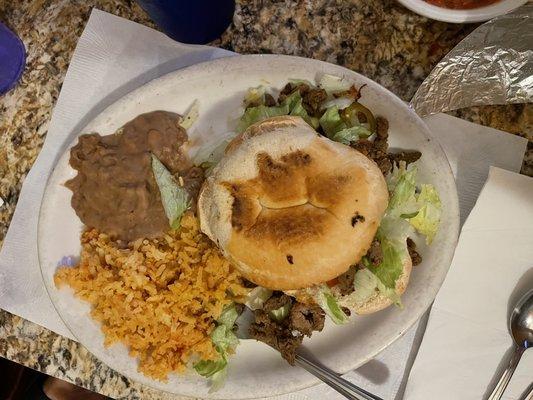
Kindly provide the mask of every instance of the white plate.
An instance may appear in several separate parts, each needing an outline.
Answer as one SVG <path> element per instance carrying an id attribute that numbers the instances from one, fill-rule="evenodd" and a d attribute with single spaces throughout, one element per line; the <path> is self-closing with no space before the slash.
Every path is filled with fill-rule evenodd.
<path id="1" fill-rule="evenodd" d="M 314 80 L 323 73 L 339 75 L 358 85 L 366 84 L 361 101 L 378 115 L 386 116 L 390 123 L 391 146 L 420 150 L 423 154 L 419 166 L 421 180 L 436 186 L 441 196 L 443 205 L 443 222 L 432 247 L 427 248 L 419 241 L 424 262 L 414 269 L 409 287 L 403 297 L 404 310 L 393 307 L 367 317 L 354 317 L 347 326 L 335 326 L 328 322 L 324 330 L 305 342 L 307 346 L 323 363 L 337 372 L 344 373 L 367 362 L 397 339 L 416 322 L 432 302 L 448 270 L 457 240 L 459 219 L 457 195 L 454 180 L 446 158 L 440 146 L 431 137 L 425 124 L 403 101 L 373 81 L 342 67 L 319 61 L 287 56 L 258 55 L 225 58 L 197 65 L 165 75 L 132 92 L 105 110 L 82 131 L 109 134 L 139 114 L 159 109 L 183 113 L 194 100 L 198 99 L 200 106 L 200 118 L 190 132 L 190 137 L 210 140 L 234 128 L 246 89 L 261 84 L 280 88 L 291 78 Z M 68 151 L 60 158 L 49 180 L 42 203 L 39 222 L 39 256 L 44 281 L 52 301 L 66 324 L 78 340 L 95 356 L 113 369 L 134 380 L 165 391 L 183 395 L 227 399 L 236 399 L 271 396 L 299 390 L 317 384 L 317 380 L 302 369 L 290 367 L 278 354 L 267 346 L 253 341 L 243 341 L 231 361 L 226 385 L 218 392 L 208 394 L 207 381 L 193 373 L 186 375 L 172 375 L 167 383 L 150 379 L 137 372 L 136 360 L 128 356 L 126 348 L 120 344 L 104 349 L 103 337 L 98 324 L 90 318 L 88 304 L 74 298 L 70 289 L 57 290 L 52 282 L 58 261 L 65 255 L 78 255 L 80 248 L 79 238 L 82 224 L 70 206 L 71 192 L 62 185 L 75 175 L 75 171 L 68 165 Z"/>
<path id="2" fill-rule="evenodd" d="M 508 13 L 527 2 L 529 0 L 501 0 L 493 4 L 487 6 L 471 9 L 451 9 L 440 7 L 430 4 L 423 0 L 397 0 L 403 5 L 412 11 L 429 18 L 441 21 L 455 23 L 469 23 L 486 21 L 500 15 Z"/>

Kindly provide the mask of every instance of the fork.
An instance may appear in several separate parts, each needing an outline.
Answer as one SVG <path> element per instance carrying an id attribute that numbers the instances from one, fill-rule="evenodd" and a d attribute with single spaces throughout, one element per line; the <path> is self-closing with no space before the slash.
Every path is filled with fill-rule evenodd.
<path id="1" fill-rule="evenodd" d="M 306 357 L 300 352 L 295 355 L 295 364 L 303 368 L 310 373 L 350 400 L 384 400 L 379 397 L 342 378 L 340 375 Z M 238 328 L 236 334 L 238 338 L 244 340 L 251 339 L 249 335 L 249 328 L 254 319 L 253 311 L 247 307 L 244 307 L 244 311 L 238 318 L 236 323 Z"/>

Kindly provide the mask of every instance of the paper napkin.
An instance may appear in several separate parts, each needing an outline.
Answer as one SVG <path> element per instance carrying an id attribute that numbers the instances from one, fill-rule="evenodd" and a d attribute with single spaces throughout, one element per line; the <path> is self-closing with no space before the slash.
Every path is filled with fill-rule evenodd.
<path id="1" fill-rule="evenodd" d="M 480 400 L 487 389 L 506 351 L 511 347 L 512 341 L 507 330 L 508 312 L 516 298 L 529 289 L 533 288 L 533 178 L 491 167 L 489 177 L 475 206 L 463 227 L 452 265 L 445 281 L 433 305 L 424 337 L 408 381 L 405 396 L 405 400 L 447 400 L 451 399 Z M 533 380 L 533 350 L 528 350 L 524 354 L 503 399 L 517 399 Z"/>

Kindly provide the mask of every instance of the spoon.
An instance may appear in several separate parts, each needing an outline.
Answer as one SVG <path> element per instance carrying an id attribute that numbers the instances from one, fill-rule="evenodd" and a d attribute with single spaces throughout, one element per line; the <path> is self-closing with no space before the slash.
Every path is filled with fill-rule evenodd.
<path id="1" fill-rule="evenodd" d="M 520 299 L 514 307 L 509 320 L 509 330 L 514 342 L 514 351 L 510 357 L 506 368 L 499 379 L 491 394 L 487 399 L 490 400 L 500 400 L 523 354 L 528 348 L 533 347 L 533 290 L 530 290 Z"/>
<path id="2" fill-rule="evenodd" d="M 344 379 L 338 374 L 321 365 L 318 364 L 306 357 L 301 353 L 297 353 L 295 357 L 295 364 L 303 368 L 344 396 L 348 399 L 353 400 L 384 400 L 379 397 L 370 393 L 348 381 Z M 238 318 L 236 322 L 237 326 L 236 336 L 240 339 L 251 339 L 249 335 L 249 327 L 255 318 L 252 310 L 244 306 L 244 310 Z"/>

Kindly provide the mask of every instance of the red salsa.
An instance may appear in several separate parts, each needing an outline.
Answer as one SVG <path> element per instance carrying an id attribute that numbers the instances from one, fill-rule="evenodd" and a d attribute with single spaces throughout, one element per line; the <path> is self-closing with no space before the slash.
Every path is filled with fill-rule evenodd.
<path id="1" fill-rule="evenodd" d="M 452 9 L 470 9 L 477 8 L 489 5 L 497 2 L 501 0 L 424 0 L 427 2 L 434 5 L 441 7 Z"/>

